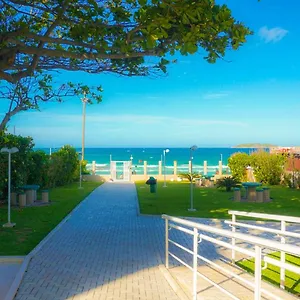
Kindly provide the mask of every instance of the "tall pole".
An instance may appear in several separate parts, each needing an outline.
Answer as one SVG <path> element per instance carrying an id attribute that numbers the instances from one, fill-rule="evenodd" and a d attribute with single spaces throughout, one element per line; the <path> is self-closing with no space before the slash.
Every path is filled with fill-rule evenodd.
<path id="1" fill-rule="evenodd" d="M 166 154 L 165 150 L 163 150 L 164 164 L 164 183 L 163 187 L 166 187 Z"/>
<path id="2" fill-rule="evenodd" d="M 192 149 L 190 149 L 190 154 L 191 168 L 191 172 L 190 177 L 191 175 L 190 188 L 190 207 L 189 211 L 195 211 L 195 209 L 193 207 L 193 164 Z"/>
<path id="3" fill-rule="evenodd" d="M 80 189 L 84 188 L 82 186 L 82 160 L 83 159 L 79 160 L 80 168 L 80 172 L 79 185 L 79 189 Z M 82 156 L 82 153 L 79 153 L 79 156 L 81 154 Z"/>
<path id="4" fill-rule="evenodd" d="M 82 101 L 83 103 L 83 107 L 82 124 L 82 151 L 81 160 L 84 160 L 84 156 L 85 142 L 85 122 L 86 106 L 86 99 L 84 94 L 84 97 Z"/>
<path id="5" fill-rule="evenodd" d="M 190 148 L 190 156 L 191 168 L 191 172 L 190 177 L 191 175 L 190 188 L 190 209 L 189 207 L 188 211 L 196 211 L 196 210 L 193 206 L 193 159 L 192 152 L 197 149 L 197 146 L 195 145 L 191 147 Z"/>
<path id="6" fill-rule="evenodd" d="M 81 162 L 83 161 L 80 161 L 80 185 L 79 187 L 81 190 L 82 186 L 82 166 Z"/>
<path id="7" fill-rule="evenodd" d="M 11 206 L 10 208 L 11 204 L 11 152 L 9 152 L 8 155 L 8 224 L 12 223 L 11 222 L 11 215 L 10 217 L 11 211 Z"/>
<path id="8" fill-rule="evenodd" d="M 11 154 L 19 151 L 18 148 L 15 147 L 11 148 L 2 148 L 0 151 L 2 153 L 8 153 L 8 222 L 2 226 L 5 227 L 10 228 L 15 226 L 16 225 L 15 223 L 11 223 Z"/>

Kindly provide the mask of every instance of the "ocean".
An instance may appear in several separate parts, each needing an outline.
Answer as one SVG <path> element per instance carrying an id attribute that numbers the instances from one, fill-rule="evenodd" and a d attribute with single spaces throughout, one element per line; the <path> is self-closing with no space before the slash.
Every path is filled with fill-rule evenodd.
<path id="1" fill-rule="evenodd" d="M 164 160 L 163 153 L 164 148 L 85 148 L 85 158 L 88 162 L 87 168 L 91 169 L 92 165 L 92 161 L 96 161 L 96 173 L 100 175 L 106 175 L 110 174 L 110 159 L 114 161 L 130 161 L 132 158 L 132 169 L 137 174 L 143 174 L 144 161 L 147 161 L 147 174 L 158 174 L 158 161 Z M 203 162 L 207 160 L 208 170 L 208 175 L 214 174 L 218 168 L 219 161 L 222 160 L 224 173 L 226 172 L 230 173 L 228 166 L 228 159 L 233 153 L 240 152 L 250 153 L 256 150 L 252 148 L 239 149 L 235 148 L 199 148 L 192 152 L 193 160 L 193 172 L 203 172 Z M 166 174 L 173 174 L 174 161 L 177 160 L 177 173 L 183 173 L 188 172 L 188 165 L 190 158 L 190 148 L 169 148 L 169 152 L 165 154 L 166 162 Z M 45 151 L 49 153 L 50 149 L 43 149 Z M 81 148 L 77 148 L 78 152 L 81 151 Z M 53 153 L 56 149 L 51 149 Z"/>

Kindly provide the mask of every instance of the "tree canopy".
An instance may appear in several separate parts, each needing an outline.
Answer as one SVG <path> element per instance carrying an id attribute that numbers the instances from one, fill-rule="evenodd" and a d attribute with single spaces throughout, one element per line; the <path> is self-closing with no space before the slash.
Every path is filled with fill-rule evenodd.
<path id="1" fill-rule="evenodd" d="M 94 0 L 0 0 L 0 80 L 14 85 L 19 84 L 23 78 L 37 76 L 37 72 L 44 73 L 61 70 L 74 71 L 84 71 L 90 73 L 102 73 L 108 72 L 128 76 L 146 76 L 167 71 L 167 65 L 172 56 L 178 52 L 184 55 L 196 53 L 199 49 L 203 49 L 204 57 L 208 62 L 213 63 L 219 58 L 223 58 L 227 49 L 237 50 L 246 40 L 246 36 L 252 33 L 249 29 L 233 17 L 229 8 L 225 5 L 218 5 L 212 0 Z M 100 100 L 95 93 L 93 97 Z"/>

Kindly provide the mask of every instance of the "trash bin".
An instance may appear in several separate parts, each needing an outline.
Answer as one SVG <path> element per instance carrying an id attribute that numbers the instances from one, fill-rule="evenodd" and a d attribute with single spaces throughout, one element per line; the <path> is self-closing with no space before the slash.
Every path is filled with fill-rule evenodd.
<path id="1" fill-rule="evenodd" d="M 150 193 L 156 193 L 157 185 L 157 180 L 153 177 L 151 177 L 146 181 L 146 185 L 147 183 L 150 187 Z"/>

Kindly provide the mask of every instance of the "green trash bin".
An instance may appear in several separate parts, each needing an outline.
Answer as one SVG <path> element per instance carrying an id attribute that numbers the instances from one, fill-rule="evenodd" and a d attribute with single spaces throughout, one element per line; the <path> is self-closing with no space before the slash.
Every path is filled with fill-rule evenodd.
<path id="1" fill-rule="evenodd" d="M 150 177 L 146 182 L 146 185 L 147 183 L 150 187 L 150 193 L 156 193 L 157 187 L 157 181 L 154 177 Z"/>

